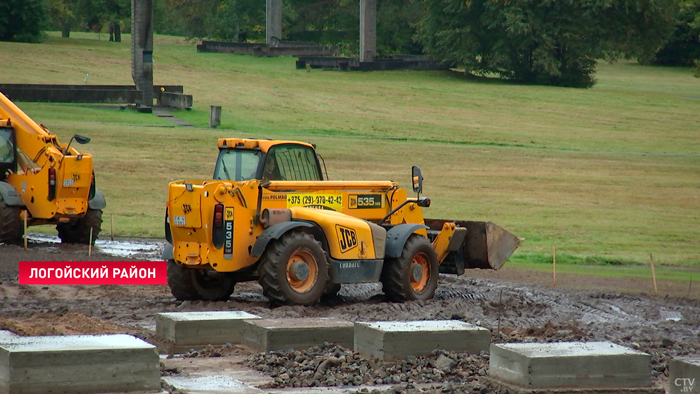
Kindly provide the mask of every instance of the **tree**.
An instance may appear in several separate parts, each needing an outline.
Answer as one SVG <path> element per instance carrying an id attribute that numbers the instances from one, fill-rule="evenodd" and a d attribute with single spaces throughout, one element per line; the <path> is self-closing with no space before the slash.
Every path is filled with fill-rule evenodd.
<path id="1" fill-rule="evenodd" d="M 253 32 L 256 26 L 265 25 L 265 0 L 161 0 L 155 2 L 156 23 L 155 27 L 157 32 L 169 34 L 183 35 L 189 38 L 212 38 L 228 40 L 236 39 L 241 31 Z"/>
<path id="2" fill-rule="evenodd" d="M 347 52 L 355 53 L 359 52 L 359 0 L 289 0 L 285 9 L 285 29 L 292 40 L 313 41 L 323 44 L 341 44 L 345 45 Z M 397 53 L 421 53 L 421 47 L 414 39 L 417 23 L 420 19 L 422 7 L 416 0 L 377 0 L 377 51 L 380 57 L 386 56 Z"/>
<path id="3" fill-rule="evenodd" d="M 61 30 L 63 38 L 69 38 L 73 23 L 77 20 L 75 13 L 76 0 L 50 0 L 51 13 L 51 17 L 53 21 L 53 27 Z"/>
<path id="4" fill-rule="evenodd" d="M 126 22 L 130 17 L 131 11 L 131 0 L 72 0 L 77 2 L 76 9 L 76 13 L 82 21 L 82 28 L 89 31 L 101 31 L 103 26 L 107 25 L 110 36 L 109 41 L 121 42 L 121 24 Z M 65 2 L 71 0 L 60 0 Z"/>
<path id="5" fill-rule="evenodd" d="M 478 74 L 494 73 L 502 77 L 519 81 L 562 86 L 589 87 L 595 83 L 594 77 L 596 58 L 605 57 L 612 60 L 622 57 L 650 57 L 672 29 L 676 0 L 420 0 L 425 8 L 424 16 L 420 23 L 417 36 L 428 54 L 436 60 L 455 66 L 463 66 L 467 72 Z"/>
<path id="6" fill-rule="evenodd" d="M 651 63 L 663 65 L 689 66 L 693 65 L 695 60 L 700 59 L 700 0 L 684 0 L 680 2 L 680 9 L 674 31 L 665 43 L 658 49 Z"/>
<path id="7" fill-rule="evenodd" d="M 43 31 L 46 27 L 50 17 L 50 9 L 48 0 L 2 0 L 0 3 L 0 41 L 10 41 L 39 42 L 45 38 Z"/>

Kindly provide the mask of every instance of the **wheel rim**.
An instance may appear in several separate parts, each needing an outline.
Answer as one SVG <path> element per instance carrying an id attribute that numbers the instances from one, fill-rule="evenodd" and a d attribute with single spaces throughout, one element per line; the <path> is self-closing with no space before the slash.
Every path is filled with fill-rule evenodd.
<path id="1" fill-rule="evenodd" d="M 412 261 L 409 274 L 411 281 L 411 286 L 414 292 L 421 293 L 426 289 L 430 280 L 430 264 L 427 255 L 423 253 L 416 254 Z"/>
<path id="2" fill-rule="evenodd" d="M 286 267 L 286 273 L 287 281 L 292 289 L 293 290 L 298 293 L 305 293 L 311 290 L 317 282 L 318 272 L 318 264 L 310 250 L 303 248 L 295 250 L 288 260 Z"/>

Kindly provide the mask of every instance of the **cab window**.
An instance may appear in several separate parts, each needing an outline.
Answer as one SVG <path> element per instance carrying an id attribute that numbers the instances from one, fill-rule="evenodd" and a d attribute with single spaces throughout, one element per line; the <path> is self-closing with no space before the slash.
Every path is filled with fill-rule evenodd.
<path id="1" fill-rule="evenodd" d="M 12 129 L 8 128 L 0 128 L 0 163 L 13 163 L 15 156 L 15 152 L 12 139 Z"/>
<path id="2" fill-rule="evenodd" d="M 320 181 L 322 178 L 318 162 L 314 150 L 308 146 L 294 145 L 275 145 L 268 153 L 265 164 L 263 168 L 263 177 L 272 180 L 303 181 Z"/>
<path id="3" fill-rule="evenodd" d="M 239 182 L 256 178 L 257 172 L 262 155 L 262 153 L 258 150 L 228 149 L 221 149 L 217 161 L 214 173 L 214 180 L 227 180 Z"/>

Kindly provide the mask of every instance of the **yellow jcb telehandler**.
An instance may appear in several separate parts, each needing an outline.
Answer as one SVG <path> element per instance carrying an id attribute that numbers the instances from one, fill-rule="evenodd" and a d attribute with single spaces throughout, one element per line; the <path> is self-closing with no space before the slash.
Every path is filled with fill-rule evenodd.
<path id="1" fill-rule="evenodd" d="M 0 242 L 15 242 L 21 239 L 24 229 L 23 219 L 26 213 L 27 225 L 55 224 L 60 238 L 64 243 L 89 243 L 92 228 L 92 243 L 96 240 L 100 231 L 102 210 L 106 205 L 104 196 L 95 186 L 92 156 L 79 152 L 71 145 L 74 139 L 79 144 L 89 143 L 89 138 L 75 134 L 68 144 L 59 142 L 57 136 L 41 125 L 37 124 L 4 95 L 0 92 Z"/>
<path id="2" fill-rule="evenodd" d="M 313 145 L 299 142 L 225 138 L 218 140 L 219 154 L 212 180 L 184 180 L 170 183 L 165 227 L 168 243 L 162 257 L 168 261 L 168 282 L 174 296 L 180 300 L 227 300 L 232 293 L 237 282 L 257 280 L 272 304 L 314 304 L 324 295 L 338 293 L 341 284 L 382 281 L 384 293 L 392 300 L 425 300 L 433 297 L 437 286 L 439 272 L 462 274 L 466 268 L 483 268 L 498 269 L 515 250 L 522 240 L 492 223 L 445 220 L 424 220 L 422 209 L 430 206 L 430 199 L 421 196 L 423 178 L 419 167 L 412 169 L 414 199 L 395 182 L 326 181 Z"/>

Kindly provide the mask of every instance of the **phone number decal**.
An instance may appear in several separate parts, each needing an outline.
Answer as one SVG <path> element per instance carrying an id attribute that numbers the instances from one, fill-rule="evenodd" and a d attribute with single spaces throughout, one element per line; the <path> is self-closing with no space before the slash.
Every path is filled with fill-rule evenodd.
<path id="1" fill-rule="evenodd" d="M 341 212 L 343 207 L 343 198 L 342 194 L 289 194 L 287 197 L 287 208 L 298 206 L 331 210 Z"/>

